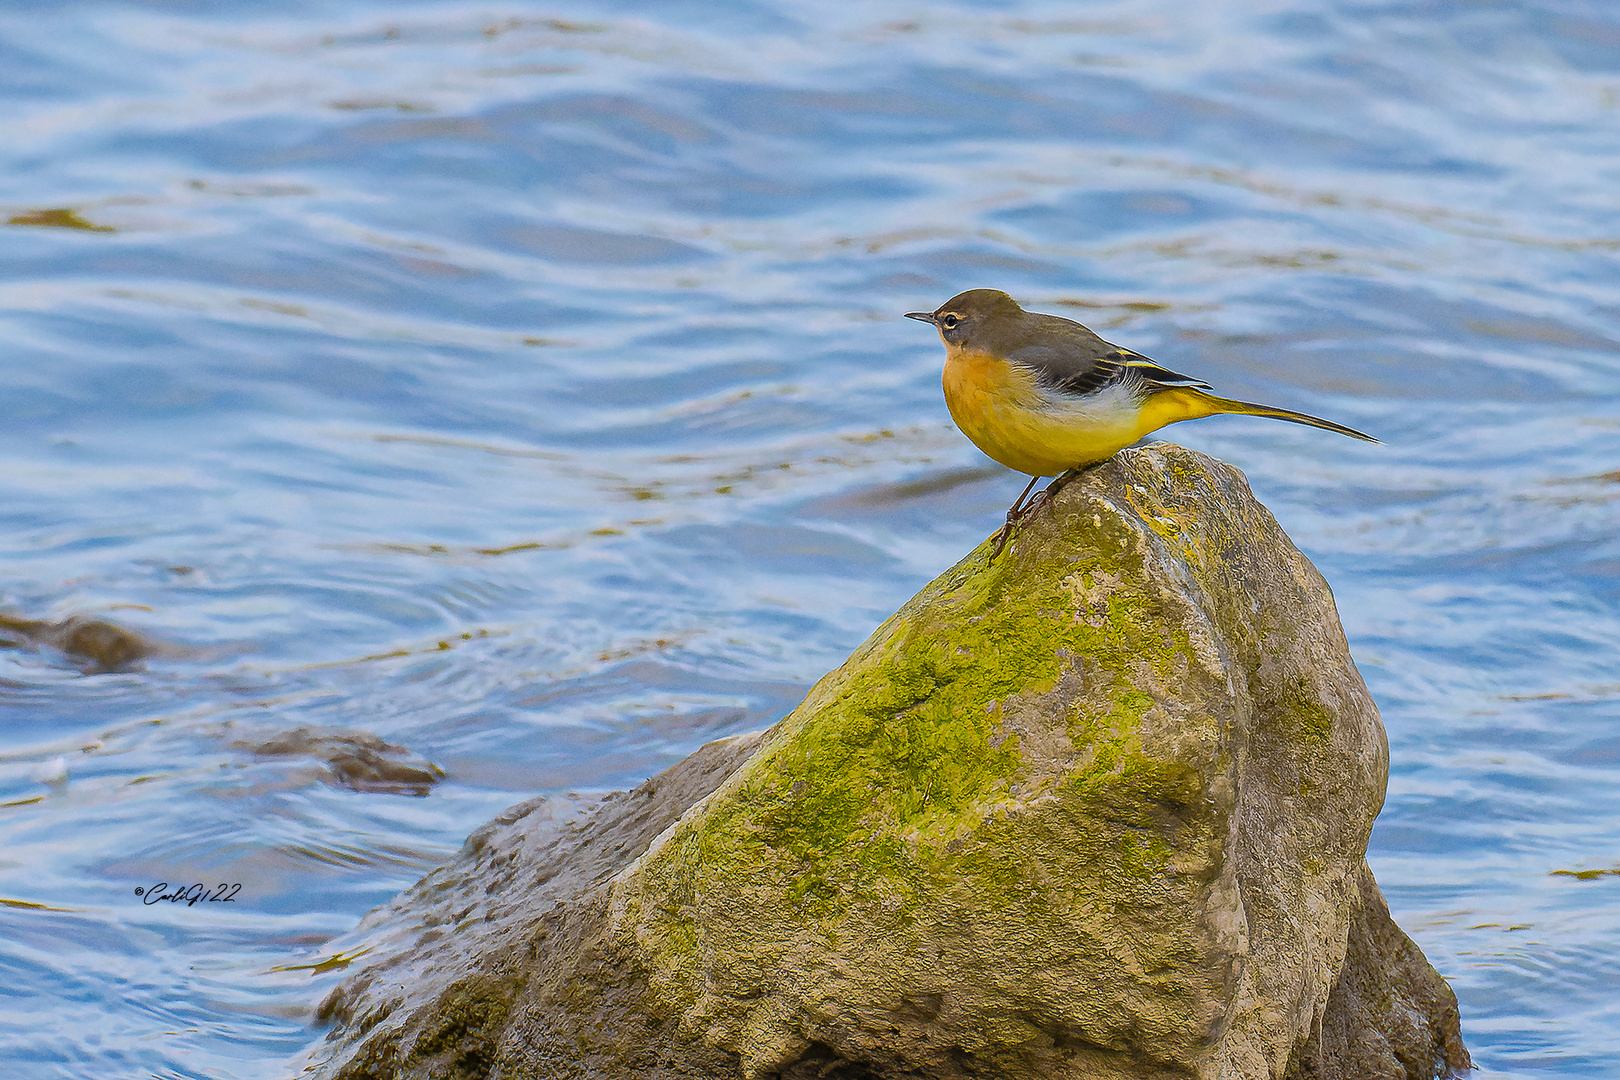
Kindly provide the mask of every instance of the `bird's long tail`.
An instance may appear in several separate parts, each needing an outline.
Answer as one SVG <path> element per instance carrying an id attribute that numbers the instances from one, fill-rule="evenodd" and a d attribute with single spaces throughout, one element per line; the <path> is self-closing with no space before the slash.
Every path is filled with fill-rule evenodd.
<path id="1" fill-rule="evenodd" d="M 1377 443 L 1377 439 L 1357 430 L 1325 419 L 1294 411 L 1224 398 L 1190 387 L 1174 387 L 1155 393 L 1144 403 L 1144 414 L 1152 414 L 1151 420 L 1158 420 L 1149 431 L 1176 421 L 1220 414 L 1236 414 L 1268 417 L 1320 428 L 1358 439 Z"/>

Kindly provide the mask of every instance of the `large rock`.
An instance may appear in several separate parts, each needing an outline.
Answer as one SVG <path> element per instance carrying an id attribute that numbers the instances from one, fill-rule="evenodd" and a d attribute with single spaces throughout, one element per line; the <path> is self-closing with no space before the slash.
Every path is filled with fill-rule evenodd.
<path id="1" fill-rule="evenodd" d="M 462 855 L 366 922 L 350 944 L 384 958 L 340 985 L 321 1009 L 337 1026 L 313 1060 L 328 1077 L 810 1078 L 1436 1077 L 1467 1069 L 1452 993 L 1390 919 L 1363 858 L 1385 787 L 1388 751 L 1376 710 L 1350 658 L 1327 586 L 1229 466 L 1164 443 L 1127 451 L 1067 486 L 993 561 L 985 544 L 920 592 L 770 732 L 714 744 L 633 792 L 581 804 L 535 800 L 473 835 Z"/>

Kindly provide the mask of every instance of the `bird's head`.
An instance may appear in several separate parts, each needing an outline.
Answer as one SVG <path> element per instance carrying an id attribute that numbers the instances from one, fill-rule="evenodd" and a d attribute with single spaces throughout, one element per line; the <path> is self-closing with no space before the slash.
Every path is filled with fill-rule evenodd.
<path id="1" fill-rule="evenodd" d="M 972 342 L 997 338 L 1025 315 L 1024 310 L 1005 292 L 989 289 L 973 289 L 961 293 L 947 301 L 933 312 L 908 312 L 905 317 L 932 323 L 947 346 L 958 348 L 972 347 Z"/>

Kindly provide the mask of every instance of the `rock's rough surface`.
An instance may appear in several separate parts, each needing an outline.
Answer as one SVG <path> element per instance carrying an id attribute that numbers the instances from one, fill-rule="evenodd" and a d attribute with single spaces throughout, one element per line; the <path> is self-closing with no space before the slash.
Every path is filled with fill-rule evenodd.
<path id="1" fill-rule="evenodd" d="M 1411 940 L 1395 925 L 1368 868 L 1361 870 L 1360 904 L 1353 914 L 1347 955 L 1319 1029 L 1305 1045 L 1298 1072 L 1290 1071 L 1290 1079 L 1403 1080 L 1464 1073 L 1471 1063 L 1460 1036 L 1456 996 Z"/>
<path id="2" fill-rule="evenodd" d="M 529 803 L 473 837 L 458 864 L 437 872 L 361 929 L 386 960 L 340 986 L 322 1009 L 337 1026 L 322 1070 L 343 1077 L 1342 1077 L 1433 1077 L 1466 1068 L 1451 992 L 1390 920 L 1362 857 L 1387 779 L 1387 748 L 1375 708 L 1349 656 L 1327 586 L 1228 465 L 1165 444 L 1127 451 L 1067 486 L 992 562 L 986 544 L 919 593 L 769 733 L 713 745 L 634 792 L 588 806 Z"/>

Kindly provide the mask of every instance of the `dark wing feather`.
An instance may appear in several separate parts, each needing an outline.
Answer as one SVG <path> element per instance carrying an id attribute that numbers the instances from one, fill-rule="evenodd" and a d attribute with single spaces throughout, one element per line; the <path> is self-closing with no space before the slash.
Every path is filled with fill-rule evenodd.
<path id="1" fill-rule="evenodd" d="M 1121 354 L 1125 367 L 1154 389 L 1165 389 L 1183 387 L 1213 390 L 1212 385 L 1170 370 L 1141 355 L 1121 350 Z"/>
<path id="2" fill-rule="evenodd" d="M 1094 393 L 1118 381 L 1125 371 L 1125 366 L 1112 354 L 1093 358 L 1090 366 L 1061 378 L 1048 377 L 1041 380 L 1045 387 L 1068 395 L 1079 396 Z"/>

